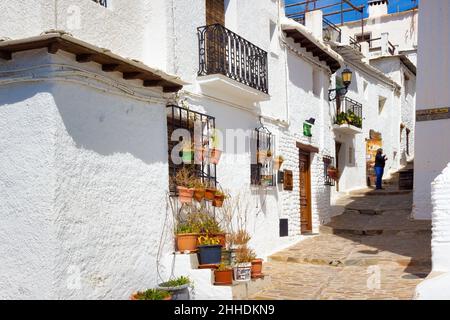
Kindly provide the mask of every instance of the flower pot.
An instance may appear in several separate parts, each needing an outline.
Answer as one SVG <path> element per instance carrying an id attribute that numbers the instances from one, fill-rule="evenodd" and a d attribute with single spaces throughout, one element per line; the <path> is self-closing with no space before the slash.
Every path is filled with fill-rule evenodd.
<path id="1" fill-rule="evenodd" d="M 214 275 L 215 273 L 215 285 L 231 285 L 233 280 L 233 270 L 231 269 L 227 270 L 223 270 L 221 271 L 215 270 Z"/>
<path id="2" fill-rule="evenodd" d="M 204 199 L 205 195 L 205 188 L 195 188 L 193 198 L 198 202 L 200 202 Z"/>
<path id="3" fill-rule="evenodd" d="M 256 259 L 251 262 L 251 277 L 253 278 L 257 278 L 262 276 L 262 270 L 263 260 L 261 259 Z"/>
<path id="4" fill-rule="evenodd" d="M 183 286 L 171 287 L 166 287 L 162 286 L 165 284 L 159 284 L 156 289 L 167 291 L 171 293 L 172 295 L 172 300 L 190 300 L 189 284 L 181 285 Z"/>
<path id="5" fill-rule="evenodd" d="M 193 162 L 194 156 L 194 151 L 190 149 L 187 149 L 182 151 L 182 159 L 183 163 L 190 164 Z"/>
<path id="6" fill-rule="evenodd" d="M 213 164 L 218 164 L 221 157 L 222 151 L 215 148 L 214 148 L 210 150 L 210 163 Z"/>
<path id="7" fill-rule="evenodd" d="M 192 203 L 192 199 L 194 194 L 194 189 L 190 189 L 185 187 L 179 186 L 177 186 L 179 200 L 182 204 L 186 203 Z"/>
<path id="8" fill-rule="evenodd" d="M 251 268 L 252 264 L 250 263 L 239 263 L 234 266 L 233 270 L 234 274 L 234 280 L 238 282 L 246 282 L 251 280 Z"/>
<path id="9" fill-rule="evenodd" d="M 209 201 L 213 201 L 215 197 L 215 195 L 216 189 L 212 188 L 206 188 L 205 191 L 205 200 Z"/>
<path id="10" fill-rule="evenodd" d="M 177 234 L 176 237 L 176 241 L 177 249 L 179 252 L 183 252 L 187 251 L 189 252 L 197 250 L 197 243 L 199 235 L 197 234 Z"/>
<path id="11" fill-rule="evenodd" d="M 225 201 L 225 196 L 222 194 L 218 195 L 216 194 L 213 201 L 212 205 L 215 207 L 222 207 L 223 205 L 224 199 Z"/>
<path id="12" fill-rule="evenodd" d="M 221 245 L 223 249 L 224 247 L 225 249 L 226 243 L 226 234 L 224 233 L 220 233 L 222 234 L 211 234 L 210 236 L 214 238 L 217 238 L 219 241 L 219 245 Z"/>
<path id="13" fill-rule="evenodd" d="M 220 245 L 204 245 L 202 246 L 198 246 L 198 252 L 199 264 L 204 265 L 220 264 L 221 262 L 221 252 L 222 246 Z"/>

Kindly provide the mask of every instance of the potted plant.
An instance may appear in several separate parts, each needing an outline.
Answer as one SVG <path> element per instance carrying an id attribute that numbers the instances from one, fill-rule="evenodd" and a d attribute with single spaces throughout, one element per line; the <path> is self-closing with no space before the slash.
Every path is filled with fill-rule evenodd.
<path id="1" fill-rule="evenodd" d="M 227 246 L 226 245 L 226 235 L 218 222 L 214 217 L 207 213 L 204 213 L 198 217 L 201 235 L 208 236 L 215 238 L 219 241 L 219 244 L 223 247 Z"/>
<path id="2" fill-rule="evenodd" d="M 162 283 L 157 286 L 157 289 L 170 292 L 172 295 L 172 300 L 190 300 L 190 295 L 189 288 L 193 286 L 193 285 L 191 281 L 188 277 L 182 276 L 175 279 Z"/>
<path id="3" fill-rule="evenodd" d="M 194 184 L 194 192 L 193 197 L 197 202 L 201 202 L 204 199 L 205 195 L 205 187 L 203 183 L 202 183 L 200 179 L 197 179 L 195 183 Z"/>
<path id="4" fill-rule="evenodd" d="M 246 282 L 251 280 L 251 270 L 252 266 L 251 261 L 255 259 L 255 256 L 252 250 L 245 245 L 240 247 L 236 251 L 235 263 L 233 267 L 234 280 L 238 282 Z"/>
<path id="5" fill-rule="evenodd" d="M 233 271 L 232 267 L 223 263 L 222 262 L 214 272 L 215 277 L 215 281 L 214 284 L 217 285 L 231 285 L 233 281 Z"/>
<path id="6" fill-rule="evenodd" d="M 329 166 L 327 169 L 327 173 L 330 178 L 334 180 L 337 180 L 338 176 L 338 172 L 337 168 L 336 168 L 333 166 Z"/>
<path id="7" fill-rule="evenodd" d="M 274 162 L 274 170 L 278 171 L 281 167 L 284 162 L 284 157 L 280 155 L 280 156 L 275 157 Z"/>
<path id="8" fill-rule="evenodd" d="M 197 250 L 197 243 L 199 235 L 199 231 L 197 226 L 191 221 L 186 222 L 178 224 L 176 232 L 176 247 L 179 252 L 191 252 Z"/>
<path id="9" fill-rule="evenodd" d="M 195 184 L 196 179 L 193 173 L 185 167 L 181 168 L 183 169 L 178 170 L 174 178 L 174 183 L 176 184 L 178 193 L 179 201 L 184 204 L 192 203 L 192 199 L 194 194 L 194 190 L 193 188 Z"/>
<path id="10" fill-rule="evenodd" d="M 223 203 L 226 197 L 225 193 L 217 189 L 214 195 L 214 199 L 212 205 L 215 207 L 222 207 L 223 205 Z"/>
<path id="11" fill-rule="evenodd" d="M 207 236 L 201 236 L 198 238 L 199 244 L 198 249 L 199 265 L 213 265 L 221 263 L 221 251 L 222 247 L 218 238 Z"/>
<path id="12" fill-rule="evenodd" d="M 205 200 L 209 201 L 213 201 L 215 197 L 216 189 L 213 185 L 213 183 L 212 182 L 208 182 L 206 185 L 205 190 Z"/>
<path id="13" fill-rule="evenodd" d="M 131 295 L 130 299 L 133 300 L 172 300 L 172 296 L 170 292 L 164 290 L 154 289 L 150 289 L 142 292 L 136 292 Z"/>
<path id="14" fill-rule="evenodd" d="M 263 276 L 262 271 L 263 259 L 256 259 L 256 258 L 251 261 L 251 277 L 254 278 L 259 278 Z"/>
<path id="15" fill-rule="evenodd" d="M 219 148 L 218 150 L 219 145 L 219 141 L 217 131 L 216 133 L 215 129 L 211 137 L 212 144 L 212 148 L 210 150 L 209 158 L 209 162 L 212 164 L 216 164 L 216 166 L 219 162 L 222 154 L 222 152 Z"/>

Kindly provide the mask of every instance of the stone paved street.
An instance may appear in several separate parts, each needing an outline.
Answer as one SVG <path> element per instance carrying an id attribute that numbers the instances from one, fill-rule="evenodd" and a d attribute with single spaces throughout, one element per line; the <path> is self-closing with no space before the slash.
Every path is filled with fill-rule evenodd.
<path id="1" fill-rule="evenodd" d="M 314 236 L 270 257 L 269 262 L 265 264 L 265 273 L 271 276 L 271 286 L 251 297 L 253 299 L 293 299 L 297 300 L 312 299 L 413 299 L 415 287 L 429 274 L 431 267 L 431 226 L 429 221 L 412 221 L 410 217 L 412 198 L 412 194 L 407 192 L 388 191 L 379 193 L 372 191 L 356 192 L 343 199 L 346 204 L 344 214 L 333 218 L 330 224 L 321 227 L 320 235 Z"/>

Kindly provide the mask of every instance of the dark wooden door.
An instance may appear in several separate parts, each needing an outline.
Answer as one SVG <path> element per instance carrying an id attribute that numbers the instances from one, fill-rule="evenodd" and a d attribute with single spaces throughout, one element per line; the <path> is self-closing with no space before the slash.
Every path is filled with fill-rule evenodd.
<path id="1" fill-rule="evenodd" d="M 300 208 L 301 226 L 301 230 L 302 234 L 312 232 L 312 218 L 311 195 L 311 184 L 310 161 L 310 153 L 300 151 L 300 163 L 299 167 L 300 175 Z"/>

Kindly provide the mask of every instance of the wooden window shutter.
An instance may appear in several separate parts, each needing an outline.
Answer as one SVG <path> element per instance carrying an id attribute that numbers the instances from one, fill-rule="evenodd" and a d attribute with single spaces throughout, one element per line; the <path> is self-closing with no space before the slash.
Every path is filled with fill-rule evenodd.
<path id="1" fill-rule="evenodd" d="M 289 170 L 285 170 L 284 173 L 284 188 L 282 188 L 286 191 L 293 191 L 293 171 Z"/>
<path id="2" fill-rule="evenodd" d="M 225 26 L 225 7 L 224 0 L 206 0 L 206 23 L 207 25 L 218 24 Z"/>

